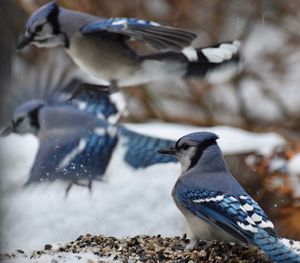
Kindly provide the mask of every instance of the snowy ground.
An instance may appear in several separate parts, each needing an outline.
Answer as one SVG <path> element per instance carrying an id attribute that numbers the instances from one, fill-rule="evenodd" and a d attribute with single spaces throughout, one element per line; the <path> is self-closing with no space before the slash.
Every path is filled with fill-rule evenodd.
<path id="1" fill-rule="evenodd" d="M 65 262 L 76 262 L 81 263 L 79 262 L 86 263 L 100 262 L 101 258 L 104 262 L 112 262 L 112 260 L 108 258 L 103 258 L 103 259 L 98 256 L 91 253 L 75 253 L 77 254 L 69 253 L 59 253 L 48 255 L 41 255 L 41 257 L 30 259 L 30 255 L 17 253 L 15 256 L 16 257 L 6 258 L 2 260 L 1 259 L 1 263 L 25 263 L 29 262 L 34 263 Z"/>
<path id="2" fill-rule="evenodd" d="M 23 186 L 38 146 L 36 139 L 31 136 L 12 136 L 0 140 L 0 148 L 2 152 L 1 190 L 1 213 L 2 239 L 1 250 L 8 251 L 16 249 L 30 250 L 43 248 L 44 244 L 65 242 L 76 239 L 80 235 L 86 233 L 117 236 L 121 237 L 142 234 L 170 236 L 180 235 L 187 230 L 184 219 L 173 203 L 170 193 L 180 171 L 179 164 L 160 164 L 147 169 L 135 171 L 125 165 L 122 161 L 122 149 L 117 150 L 109 167 L 104 182 L 94 182 L 92 193 L 82 187 L 74 186 L 66 199 L 65 194 L 66 185 L 62 182 L 42 183 L 24 188 Z M 278 135 L 273 133 L 263 134 L 255 134 L 228 127 L 217 127 L 206 129 L 217 133 L 220 137 L 219 143 L 225 153 L 241 152 L 252 150 L 268 151 L 275 146 L 284 144 L 284 140 Z M 187 133 L 202 130 L 199 127 L 153 123 L 141 125 L 127 125 L 131 128 L 150 134 L 172 139 L 176 139 Z"/>

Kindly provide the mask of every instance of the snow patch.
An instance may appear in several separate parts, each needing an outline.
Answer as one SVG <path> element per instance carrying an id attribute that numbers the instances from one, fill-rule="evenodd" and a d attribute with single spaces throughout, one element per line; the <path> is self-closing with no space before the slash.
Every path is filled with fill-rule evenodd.
<path id="1" fill-rule="evenodd" d="M 296 154 L 288 163 L 287 165 L 287 169 L 289 173 L 290 177 L 289 178 L 291 187 L 294 189 L 293 193 L 295 197 L 300 197 L 300 154 Z"/>
<path id="2" fill-rule="evenodd" d="M 222 150 L 226 154 L 241 153 L 245 153 L 253 151 L 257 151 L 266 154 L 270 152 L 276 147 L 284 145 L 286 143 L 284 139 L 278 134 L 273 132 L 263 133 L 254 133 L 246 131 L 241 129 L 225 126 L 217 126 L 208 128 L 186 125 L 152 122 L 153 123 L 137 124 L 133 124 L 125 123 L 125 126 L 137 132 L 150 136 L 154 136 L 167 139 L 171 139 L 177 141 L 181 137 L 189 133 L 195 132 L 206 131 L 212 132 L 217 134 L 221 138 L 217 141 Z"/>

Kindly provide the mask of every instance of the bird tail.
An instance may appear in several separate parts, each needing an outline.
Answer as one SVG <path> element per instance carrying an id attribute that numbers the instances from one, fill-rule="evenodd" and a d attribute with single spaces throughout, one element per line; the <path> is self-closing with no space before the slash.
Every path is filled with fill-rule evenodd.
<path id="1" fill-rule="evenodd" d="M 219 67 L 229 63 L 239 63 L 239 53 L 240 41 L 234 41 L 232 42 L 226 42 L 220 43 L 214 46 L 204 48 L 200 48 L 194 49 L 195 48 L 188 47 L 182 50 L 182 54 L 185 56 L 189 63 L 187 69 L 185 76 L 190 77 L 198 77 L 205 76 L 206 73 Z"/>
<path id="2" fill-rule="evenodd" d="M 299 255 L 300 255 L 300 241 L 290 240 L 292 239 L 281 238 L 280 241 L 286 245 L 290 249 Z"/>
<path id="3" fill-rule="evenodd" d="M 198 48 L 188 47 L 184 48 L 181 52 L 168 51 L 163 53 L 148 55 L 144 57 L 145 60 L 149 60 L 168 61 L 169 63 L 180 62 L 181 65 L 185 65 L 185 68 L 183 74 L 184 77 L 203 77 L 210 71 L 214 70 L 214 69 L 229 63 L 239 63 L 239 54 L 240 42 L 236 40 L 229 42 L 223 42 L 210 47 Z"/>
<path id="4" fill-rule="evenodd" d="M 162 163 L 178 162 L 176 161 L 178 160 L 171 156 L 166 155 L 162 155 L 157 152 L 160 149 L 175 144 L 175 142 L 171 140 L 144 135 L 128 129 L 122 126 L 121 130 L 122 136 L 127 138 L 125 145 L 127 146 L 127 151 L 124 158 L 125 162 L 135 169 L 141 168 L 145 168 L 152 165 Z"/>
<path id="5" fill-rule="evenodd" d="M 267 231 L 266 231 L 262 229 L 257 233 L 256 232 L 254 239 L 253 238 L 253 243 L 266 253 L 272 260 L 273 261 L 277 263 L 300 263 L 300 256 L 283 243 L 278 237 L 270 235 Z"/>

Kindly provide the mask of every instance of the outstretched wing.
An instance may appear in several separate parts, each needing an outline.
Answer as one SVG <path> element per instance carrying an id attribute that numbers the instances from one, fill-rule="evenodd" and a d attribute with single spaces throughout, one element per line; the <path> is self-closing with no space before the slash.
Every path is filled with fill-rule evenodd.
<path id="1" fill-rule="evenodd" d="M 107 126 L 100 126 L 88 131 L 75 133 L 76 131 L 69 134 L 56 132 L 55 136 L 51 135 L 40 138 L 40 145 L 27 184 L 34 182 L 49 181 L 59 179 L 71 181 L 76 181 L 80 179 L 94 180 L 101 179 L 106 170 L 112 155 L 115 146 L 118 140 L 117 136 L 109 131 L 108 130 Z"/>
<path id="2" fill-rule="evenodd" d="M 144 135 L 134 132 L 124 127 L 120 127 L 121 137 L 125 140 L 124 145 L 126 148 L 126 152 L 124 157 L 124 161 L 132 167 L 136 169 L 140 168 L 144 168 L 156 164 L 161 163 L 178 162 L 174 157 L 167 155 L 162 155 L 157 152 L 160 149 L 174 144 L 175 142 L 170 140 L 162 139 Z"/>
<path id="3" fill-rule="evenodd" d="M 61 97 L 61 93 L 64 88 L 70 84 L 72 79 L 84 80 L 85 76 L 71 60 L 64 50 L 56 48 L 54 49 L 41 50 L 43 51 L 35 50 L 24 56 L 17 56 L 12 58 L 11 74 L 7 84 L 3 86 L 5 95 L 1 100 L 1 121 L 5 123 L 11 120 L 14 111 L 18 106 L 27 101 L 35 99 L 42 100 L 46 102 L 50 101 L 54 102 L 56 99 L 57 103 L 66 98 Z"/>
<path id="4" fill-rule="evenodd" d="M 125 35 L 135 39 L 142 40 L 148 43 L 154 47 L 160 50 L 169 49 L 176 50 L 180 50 L 185 47 L 189 46 L 193 40 L 196 36 L 195 34 L 181 29 L 165 26 L 159 24 L 154 22 L 141 19 L 133 18 L 111 18 L 111 19 L 95 21 L 88 24 L 81 28 L 81 32 L 85 35 L 104 32 L 108 32 Z"/>
<path id="5" fill-rule="evenodd" d="M 253 242 L 256 233 L 258 233 L 260 229 L 264 229 L 268 234 L 275 237 L 277 236 L 273 225 L 264 212 L 252 198 L 246 195 L 235 196 L 214 191 L 204 190 L 195 190 L 193 191 L 188 191 L 184 192 L 180 191 L 176 191 L 176 196 L 182 205 L 189 209 L 193 213 L 202 219 L 225 230 L 237 238 L 244 241 L 246 240 Z"/>

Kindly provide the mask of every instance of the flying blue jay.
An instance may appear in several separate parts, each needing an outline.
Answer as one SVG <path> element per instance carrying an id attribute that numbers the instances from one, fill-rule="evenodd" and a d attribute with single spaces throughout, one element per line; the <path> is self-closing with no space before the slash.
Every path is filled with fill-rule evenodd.
<path id="1" fill-rule="evenodd" d="M 50 181 L 60 179 L 72 182 L 67 189 L 67 193 L 72 184 L 86 185 L 85 181 L 90 188 L 93 180 L 101 180 L 104 175 L 117 146 L 120 145 L 125 149 L 124 157 L 124 162 L 134 169 L 144 168 L 157 163 L 176 162 L 173 157 L 165 156 L 163 157 L 157 153 L 158 148 L 169 145 L 173 142 L 171 141 L 147 136 L 134 132 L 120 124 L 111 124 L 108 120 L 110 117 L 118 113 L 116 106 L 110 99 L 108 95 L 98 94 L 87 94 L 83 93 L 77 98 L 69 103 L 66 99 L 72 87 L 77 86 L 79 80 L 73 80 L 59 92 L 53 92 L 53 95 L 42 99 L 33 99 L 26 101 L 16 108 L 10 124 L 2 133 L 2 135 L 7 135 L 11 133 L 23 134 L 30 133 L 36 135 L 39 141 L 39 148 L 33 165 L 30 172 L 30 176 L 26 184 L 43 181 Z"/>
<path id="2" fill-rule="evenodd" d="M 245 191 L 231 174 L 228 169 L 221 151 L 216 142 L 218 138 L 214 133 L 206 132 L 198 132 L 189 134 L 181 138 L 176 142 L 175 146 L 159 150 L 160 153 L 174 156 L 180 161 L 182 168 L 182 172 L 173 189 L 172 194 L 176 205 L 186 218 L 193 234 L 196 239 L 208 239 L 227 240 L 237 242 L 243 242 L 253 244 L 261 249 L 275 262 L 289 263 L 300 262 L 300 256 L 289 249 L 279 238 L 276 233 L 273 225 L 264 212 L 259 206 Z"/>
<path id="3" fill-rule="evenodd" d="M 67 52 L 75 62 L 79 66 L 90 75 L 105 82 L 105 85 L 89 85 L 82 88 L 85 89 L 114 92 L 123 87 L 138 85 L 162 79 L 172 79 L 176 77 L 204 77 L 207 72 L 225 63 L 237 60 L 239 45 L 238 41 L 220 43 L 214 46 L 205 48 L 194 48 L 189 45 L 197 35 L 181 29 L 161 25 L 157 23 L 137 18 L 116 18 L 104 19 L 84 13 L 74 11 L 59 7 L 55 1 L 53 1 L 36 10 L 27 21 L 25 34 L 18 46 L 17 51 L 31 44 L 41 47 L 47 47 L 64 46 Z M 159 53 L 148 55 L 141 55 L 129 46 L 129 40 L 140 40 L 159 50 Z"/>

